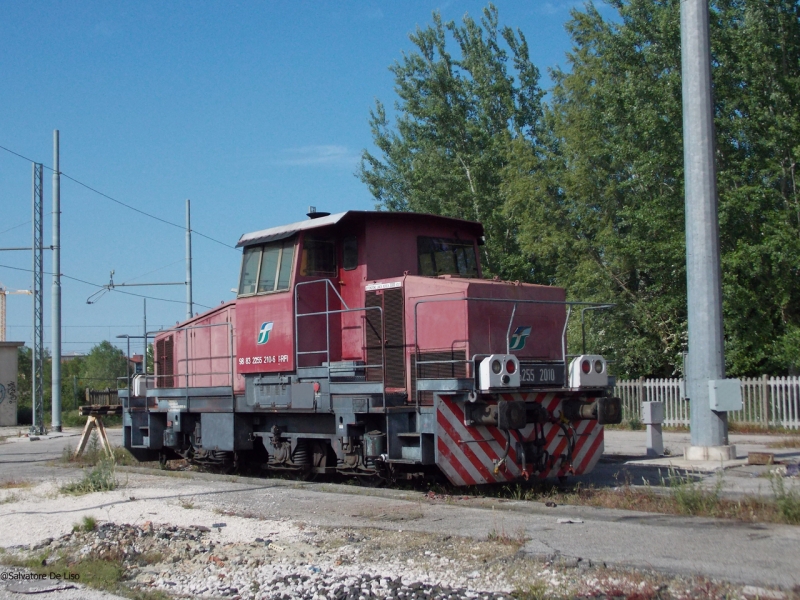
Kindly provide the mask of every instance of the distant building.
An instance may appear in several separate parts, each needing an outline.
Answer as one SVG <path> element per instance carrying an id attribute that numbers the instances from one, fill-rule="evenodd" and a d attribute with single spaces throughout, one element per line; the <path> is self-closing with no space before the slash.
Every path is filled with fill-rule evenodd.
<path id="1" fill-rule="evenodd" d="M 129 359 L 130 368 L 132 373 L 137 374 L 142 373 L 143 356 L 138 354 L 133 354 Z"/>
<path id="2" fill-rule="evenodd" d="M 87 355 L 79 352 L 66 352 L 61 354 L 61 364 L 66 363 L 78 358 L 83 358 Z"/>
<path id="3" fill-rule="evenodd" d="M 0 426 L 17 426 L 17 382 L 18 360 L 18 348 L 25 344 L 22 342 L 1 341 L 0 346 Z"/>

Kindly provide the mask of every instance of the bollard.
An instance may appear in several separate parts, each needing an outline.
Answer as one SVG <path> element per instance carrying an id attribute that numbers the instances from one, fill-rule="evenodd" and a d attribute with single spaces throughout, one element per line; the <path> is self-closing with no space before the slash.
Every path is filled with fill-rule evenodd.
<path id="1" fill-rule="evenodd" d="M 642 407 L 642 413 L 643 421 L 646 425 L 647 440 L 646 445 L 646 454 L 651 457 L 662 456 L 664 451 L 662 425 L 664 418 L 664 402 L 643 402 Z"/>

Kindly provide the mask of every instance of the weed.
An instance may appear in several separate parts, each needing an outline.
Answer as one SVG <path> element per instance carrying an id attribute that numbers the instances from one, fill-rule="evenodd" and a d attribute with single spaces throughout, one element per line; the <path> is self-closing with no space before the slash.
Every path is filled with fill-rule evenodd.
<path id="1" fill-rule="evenodd" d="M 75 463 L 93 466 L 102 461 L 108 459 L 107 453 L 99 447 L 99 439 L 94 431 L 87 445 L 80 457 L 74 457 L 75 447 L 70 445 L 65 446 L 62 451 L 60 462 L 66 464 Z M 130 466 L 140 464 L 125 447 L 112 447 L 113 461 L 118 465 L 125 466 Z"/>
<path id="2" fill-rule="evenodd" d="M 549 590 L 548 585 L 544 582 L 538 581 L 527 585 L 525 588 L 519 588 L 512 593 L 513 597 L 518 600 L 548 600 L 553 597 Z"/>
<path id="3" fill-rule="evenodd" d="M 66 444 L 62 449 L 61 457 L 59 462 L 66 464 L 73 462 L 74 458 L 74 454 L 75 448 L 70 444 Z"/>
<path id="4" fill-rule="evenodd" d="M 728 426 L 729 433 L 754 434 L 797 434 L 797 431 L 783 427 L 767 426 L 764 424 L 760 424 L 743 422 L 729 421 Z"/>
<path id="5" fill-rule="evenodd" d="M 634 431 L 638 431 L 644 428 L 642 423 L 638 416 L 631 416 L 627 421 L 628 428 Z"/>
<path id="6" fill-rule="evenodd" d="M 65 484 L 60 487 L 60 491 L 67 494 L 80 495 L 96 492 L 107 491 L 111 491 L 117 488 L 119 483 L 116 478 L 115 471 L 115 462 L 111 459 L 104 459 L 99 462 L 90 470 L 84 473 L 83 479 L 79 481 Z"/>
<path id="7" fill-rule="evenodd" d="M 769 443 L 768 446 L 770 448 L 800 448 L 800 436 L 792 436 L 794 437 L 785 438 L 778 441 Z"/>
<path id="8" fill-rule="evenodd" d="M 703 487 L 693 474 L 680 475 L 672 466 L 669 470 L 669 477 L 667 482 L 662 477 L 662 486 L 669 488 L 679 514 L 692 515 L 707 515 L 716 516 L 719 512 L 721 491 L 723 482 L 722 477 L 722 471 L 720 471 L 713 490 L 709 490 Z"/>
<path id="9" fill-rule="evenodd" d="M 116 559 L 86 558 L 77 562 L 68 561 L 63 555 L 54 560 L 45 553 L 34 555 L 25 559 L 9 558 L 6 562 L 11 565 L 25 568 L 36 573 L 47 574 L 51 573 L 68 574 L 75 580 L 95 588 L 112 591 L 122 591 L 119 585 L 125 572 L 121 560 Z"/>
<path id="10" fill-rule="evenodd" d="M 488 540 L 493 542 L 518 548 L 524 545 L 528 539 L 523 529 L 519 529 L 515 534 L 508 534 L 502 527 L 499 532 L 495 530 L 490 531 L 487 536 Z"/>
<path id="11" fill-rule="evenodd" d="M 193 498 L 189 498 L 179 497 L 179 504 L 182 508 L 187 509 L 192 509 L 195 507 L 195 503 Z"/>
<path id="12" fill-rule="evenodd" d="M 0 489 L 7 489 L 28 488 L 32 487 L 33 483 L 28 481 L 22 480 L 9 480 L 4 482 L 0 483 Z"/>
<path id="13" fill-rule="evenodd" d="M 20 500 L 20 496 L 15 493 L 11 493 L 4 497 L 5 498 L 0 499 L 0 504 L 5 504 L 12 503 L 16 502 Z"/>
<path id="14" fill-rule="evenodd" d="M 97 525 L 97 522 L 95 518 L 89 515 L 85 515 L 82 519 L 80 523 L 75 523 L 72 528 L 74 532 L 81 532 L 79 531 L 89 532 L 95 530 Z"/>
<path id="15" fill-rule="evenodd" d="M 772 489 L 775 496 L 779 513 L 785 522 L 791 524 L 800 524 L 800 494 L 794 486 L 787 489 L 783 477 L 778 474 L 770 474 L 769 478 Z"/>
<path id="16" fill-rule="evenodd" d="M 125 466 L 130 466 L 137 465 L 138 461 L 134 458 L 130 451 L 123 447 L 115 447 L 112 449 L 114 462 L 118 465 Z"/>

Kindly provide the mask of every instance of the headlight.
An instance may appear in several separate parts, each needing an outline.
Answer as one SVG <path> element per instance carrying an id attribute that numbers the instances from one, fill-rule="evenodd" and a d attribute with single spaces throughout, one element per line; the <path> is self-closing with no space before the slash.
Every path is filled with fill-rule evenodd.
<path id="1" fill-rule="evenodd" d="M 478 388 L 482 391 L 487 391 L 500 389 L 517 388 L 520 386 L 520 371 L 518 359 L 514 355 L 506 354 L 496 354 L 484 358 L 480 363 L 478 371 Z"/>
<path id="2" fill-rule="evenodd" d="M 569 387 L 576 390 L 583 388 L 604 388 L 609 385 L 609 381 L 607 364 L 604 358 L 599 355 L 581 355 L 574 358 L 570 364 L 569 369 Z"/>

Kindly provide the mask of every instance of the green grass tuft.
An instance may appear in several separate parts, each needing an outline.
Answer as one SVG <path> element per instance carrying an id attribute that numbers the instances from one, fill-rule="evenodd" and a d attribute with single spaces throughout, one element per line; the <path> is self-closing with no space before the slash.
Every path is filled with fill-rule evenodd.
<path id="1" fill-rule="evenodd" d="M 800 524 L 800 494 L 794 486 L 787 489 L 784 479 L 780 474 L 771 474 L 769 478 L 772 489 L 775 496 L 779 512 L 782 518 L 786 523 L 793 524 Z"/>
<path id="2" fill-rule="evenodd" d="M 707 489 L 700 484 L 692 474 L 681 475 L 674 468 L 670 468 L 667 482 L 662 477 L 662 486 L 668 487 L 675 502 L 679 514 L 692 515 L 715 515 L 719 512 L 721 491 L 723 482 L 721 472 L 713 489 Z"/>
<path id="3" fill-rule="evenodd" d="M 60 487 L 62 493 L 74 495 L 82 495 L 97 492 L 111 491 L 117 488 L 119 484 L 116 478 L 115 471 L 116 465 L 113 459 L 103 459 L 95 465 L 92 469 L 85 472 L 83 478 L 76 482 L 72 482 L 65 484 Z"/>
<path id="4" fill-rule="evenodd" d="M 81 531 L 88 532 L 95 530 L 97 526 L 97 522 L 95 518 L 91 516 L 87 515 L 82 518 L 80 523 L 73 524 L 73 531 L 77 532 Z"/>

